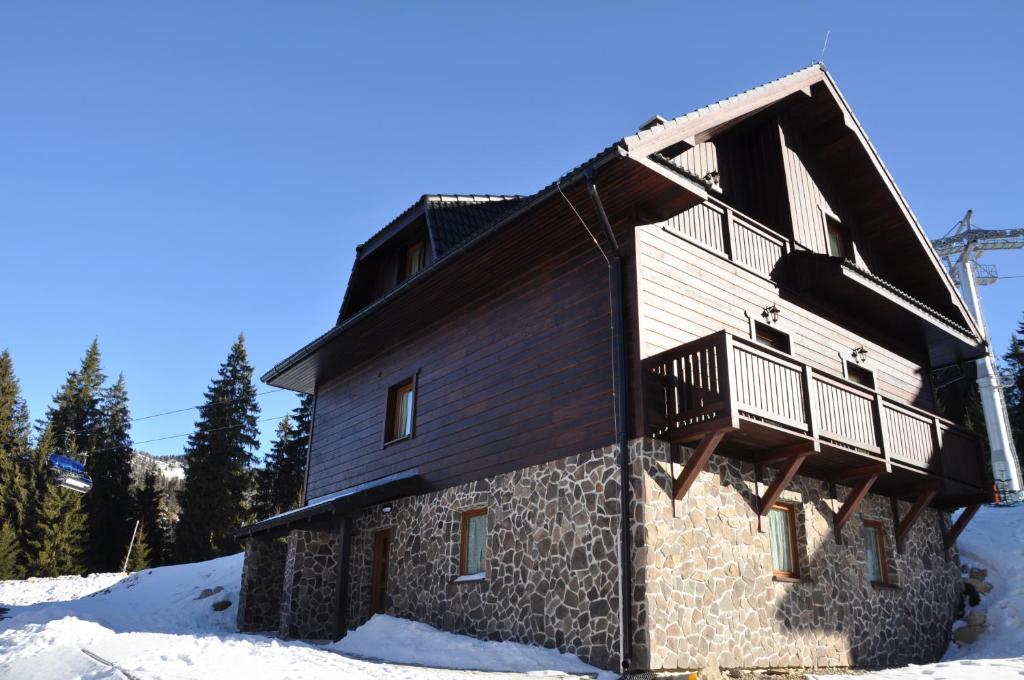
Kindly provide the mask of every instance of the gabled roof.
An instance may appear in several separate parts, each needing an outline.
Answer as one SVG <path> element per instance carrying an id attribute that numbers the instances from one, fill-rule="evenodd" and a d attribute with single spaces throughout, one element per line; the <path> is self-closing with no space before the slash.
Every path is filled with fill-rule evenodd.
<path id="1" fill-rule="evenodd" d="M 812 96 L 811 86 L 823 86 L 840 108 L 844 123 L 868 155 L 879 178 L 898 206 L 906 223 L 935 275 L 934 281 L 948 296 L 949 307 L 957 309 L 960 317 L 956 321 L 967 327 L 973 336 L 980 338 L 981 334 L 959 295 L 951 278 L 942 265 L 924 231 L 852 110 L 823 64 L 817 63 L 793 73 L 659 124 L 647 124 L 635 134 L 623 138 L 620 143 L 628 156 L 640 162 L 659 161 L 658 155 L 668 150 L 692 146 L 710 138 L 723 129 L 798 93 Z"/>
<path id="2" fill-rule="evenodd" d="M 261 378 L 276 385 L 284 374 L 298 367 L 411 285 L 420 282 L 432 272 L 491 235 L 543 205 L 565 187 L 601 167 L 610 167 L 618 161 L 627 159 L 657 175 L 695 202 L 706 200 L 707 194 L 700 181 L 664 158 L 675 150 L 682 150 L 709 139 L 719 132 L 791 96 L 802 94 L 809 98 L 823 87 L 840 110 L 843 123 L 869 157 L 879 179 L 898 206 L 903 219 L 933 270 L 935 283 L 949 296 L 943 306 L 955 311 L 954 323 L 961 323 L 975 338 L 981 336 L 949 277 L 932 248 L 924 232 L 852 111 L 823 65 L 814 64 L 798 71 L 670 120 L 656 116 L 645 122 L 638 132 L 620 139 L 530 196 L 425 195 L 358 248 L 357 262 L 421 216 L 427 219 L 436 254 L 435 261 L 425 270 L 396 289 L 331 329 L 275 366 Z M 307 378 L 301 389 L 289 384 L 292 389 L 312 390 Z"/>

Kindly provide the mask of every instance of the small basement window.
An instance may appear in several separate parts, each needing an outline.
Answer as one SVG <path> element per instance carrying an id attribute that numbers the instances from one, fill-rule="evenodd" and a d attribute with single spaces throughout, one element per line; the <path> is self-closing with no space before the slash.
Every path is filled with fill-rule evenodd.
<path id="1" fill-rule="evenodd" d="M 786 504 L 776 504 L 769 512 L 768 516 L 770 549 L 774 576 L 783 579 L 799 579 L 799 562 L 797 549 L 795 508 Z"/>
<path id="2" fill-rule="evenodd" d="M 789 335 L 777 329 L 760 322 L 755 322 L 754 327 L 755 336 L 754 338 L 757 343 L 777 350 L 787 354 L 791 353 L 791 345 Z"/>
<path id="3" fill-rule="evenodd" d="M 847 379 L 850 381 L 871 389 L 875 389 L 875 384 L 874 375 L 872 371 L 852 362 L 846 361 Z"/>
<path id="4" fill-rule="evenodd" d="M 411 437 L 413 433 L 415 394 L 415 381 L 413 377 L 409 379 L 390 387 L 388 394 L 387 419 L 385 438 L 385 443 Z"/>
<path id="5" fill-rule="evenodd" d="M 460 567 L 459 572 L 461 576 L 480 574 L 484 574 L 485 568 L 487 532 L 487 507 L 462 512 L 460 550 Z"/>
<path id="6" fill-rule="evenodd" d="M 403 254 L 403 258 L 400 264 L 399 277 L 399 283 L 411 277 L 421 270 L 424 266 L 425 262 L 426 247 L 424 241 L 420 240 L 406 247 Z"/>
<path id="7" fill-rule="evenodd" d="M 869 577 L 872 584 L 885 585 L 889 583 L 884 531 L 882 523 L 877 521 L 865 520 L 863 524 L 863 533 L 866 549 L 866 555 Z"/>

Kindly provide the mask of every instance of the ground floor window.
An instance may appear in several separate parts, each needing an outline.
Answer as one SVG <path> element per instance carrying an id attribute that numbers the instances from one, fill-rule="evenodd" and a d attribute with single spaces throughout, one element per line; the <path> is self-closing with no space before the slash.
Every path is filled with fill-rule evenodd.
<path id="1" fill-rule="evenodd" d="M 797 549 L 795 509 L 789 504 L 777 504 L 770 509 L 768 517 L 770 546 L 773 570 L 774 575 L 779 578 L 794 579 L 799 578 L 799 562 Z"/>
<path id="2" fill-rule="evenodd" d="M 463 512 L 461 526 L 460 557 L 460 575 L 467 575 L 483 573 L 485 568 L 487 529 L 487 508 L 478 508 Z"/>
<path id="3" fill-rule="evenodd" d="M 877 521 L 864 520 L 863 532 L 866 549 L 866 554 L 869 578 L 873 584 L 888 584 L 888 570 L 883 525 Z"/>

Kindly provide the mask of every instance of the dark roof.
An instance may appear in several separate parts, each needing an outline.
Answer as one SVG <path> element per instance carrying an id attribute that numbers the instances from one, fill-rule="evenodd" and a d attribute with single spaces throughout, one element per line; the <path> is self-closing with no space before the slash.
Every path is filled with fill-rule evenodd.
<path id="1" fill-rule="evenodd" d="M 450 197 L 441 197 L 427 202 L 426 207 L 427 222 L 432 235 L 436 258 L 441 258 L 461 244 L 467 241 L 505 216 L 522 203 L 524 197 L 490 197 L 492 200 L 445 200 Z"/>

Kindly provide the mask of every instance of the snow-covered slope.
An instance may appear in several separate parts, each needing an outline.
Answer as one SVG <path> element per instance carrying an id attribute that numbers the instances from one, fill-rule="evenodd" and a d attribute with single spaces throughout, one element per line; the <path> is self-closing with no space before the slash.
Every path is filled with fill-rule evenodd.
<path id="1" fill-rule="evenodd" d="M 116 581 L 114 575 L 0 582 L 0 601 L 13 605 L 36 599 L 37 605 L 13 606 L 0 623 L 0 678 L 28 678 L 48 680 L 136 678 L 140 680 L 200 678 L 221 678 L 318 680 L 340 678 L 419 680 L 481 679 L 482 674 L 369 661 L 345 656 L 346 651 L 379 658 L 401 653 L 400 662 L 451 667 L 505 670 L 515 672 L 486 674 L 487 678 L 521 678 L 525 670 L 556 677 L 568 672 L 597 674 L 597 670 L 570 656 L 531 646 L 478 641 L 438 631 L 427 626 L 389 617 L 376 617 L 347 641 L 323 646 L 234 632 L 242 558 L 241 554 L 206 562 L 147 570 Z M 125 672 L 116 670 L 99 659 L 109 661 Z"/>

